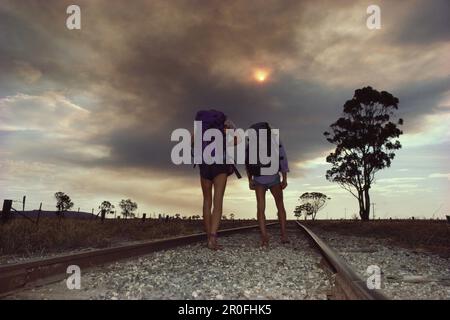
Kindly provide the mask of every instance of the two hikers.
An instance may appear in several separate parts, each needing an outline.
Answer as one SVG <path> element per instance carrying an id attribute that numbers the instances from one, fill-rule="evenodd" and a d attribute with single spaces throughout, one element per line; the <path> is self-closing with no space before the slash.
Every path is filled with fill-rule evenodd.
<path id="1" fill-rule="evenodd" d="M 199 165 L 200 177 L 200 181 L 203 197 L 203 217 L 204 225 L 207 236 L 207 247 L 213 250 L 216 250 L 221 248 L 217 241 L 217 233 L 222 215 L 223 201 L 228 176 L 234 172 L 240 177 L 235 165 L 226 163 L 227 154 L 226 150 L 229 143 L 236 145 L 240 143 L 246 143 L 246 141 L 237 137 L 233 137 L 233 139 L 226 139 L 226 129 L 235 129 L 234 125 L 222 112 L 215 110 L 204 110 L 198 112 L 195 118 L 196 121 L 201 121 L 202 127 L 201 132 L 194 132 L 194 140 L 196 135 L 202 135 L 207 129 L 218 129 L 223 135 L 222 144 L 213 152 L 223 152 L 223 162 L 208 164 L 203 162 Z M 271 129 L 268 123 L 264 122 L 255 124 L 251 128 L 258 132 L 262 129 L 268 132 L 267 148 L 269 153 L 274 152 L 279 156 L 279 167 L 275 174 L 267 175 L 263 174 L 261 169 L 268 166 L 261 164 L 258 153 L 258 161 L 251 163 L 247 159 L 246 164 L 246 170 L 249 182 L 250 189 L 255 191 L 257 202 L 257 216 L 261 233 L 261 246 L 268 246 L 269 240 L 265 224 L 265 195 L 267 190 L 270 190 L 274 198 L 278 213 L 278 216 L 281 228 L 281 240 L 283 244 L 288 242 L 286 231 L 286 213 L 283 200 L 283 190 L 287 185 L 287 172 L 289 171 L 286 153 L 281 143 L 275 145 L 272 138 Z M 215 140 L 202 143 L 202 151 Z M 280 150 L 271 150 L 272 145 L 278 146 Z M 248 159 L 248 145 L 247 147 L 246 157 Z M 259 137 L 257 151 L 259 147 Z"/>

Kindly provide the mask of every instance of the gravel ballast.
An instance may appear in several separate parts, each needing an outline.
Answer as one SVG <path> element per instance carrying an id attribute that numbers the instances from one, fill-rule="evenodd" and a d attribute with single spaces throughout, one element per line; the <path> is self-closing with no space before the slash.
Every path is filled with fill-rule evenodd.
<path id="1" fill-rule="evenodd" d="M 431 253 L 402 248 L 391 244 L 389 240 L 377 239 L 369 237 L 359 237 L 343 235 L 333 232 L 325 232 L 322 230 L 312 228 L 316 233 L 342 256 L 347 263 L 365 279 L 370 275 L 366 272 L 368 267 L 372 265 L 380 267 L 381 273 L 381 289 L 385 292 L 387 296 L 393 299 L 450 299 L 450 260 Z"/>
<path id="2" fill-rule="evenodd" d="M 22 292 L 12 297 L 18 299 L 28 298 L 41 299 L 219 299 L 326 299 L 331 287 L 327 273 L 319 266 L 320 256 L 309 245 L 305 237 L 296 228 L 289 232 L 291 244 L 280 244 L 278 229 L 273 229 L 270 248 L 260 249 L 259 244 L 259 235 L 257 231 L 248 232 L 220 238 L 220 243 L 224 246 L 223 250 L 211 251 L 201 243 L 153 253 L 136 259 L 111 264 L 102 268 L 93 269 L 82 274 L 80 290 L 68 290 L 64 281 L 51 285 Z"/>

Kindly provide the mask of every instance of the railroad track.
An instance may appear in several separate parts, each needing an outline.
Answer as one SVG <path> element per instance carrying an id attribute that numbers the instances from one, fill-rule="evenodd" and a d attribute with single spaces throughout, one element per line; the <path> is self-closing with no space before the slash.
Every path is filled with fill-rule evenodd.
<path id="1" fill-rule="evenodd" d="M 381 290 L 375 289 L 368 289 L 366 282 L 329 246 L 313 232 L 308 228 L 297 221 L 296 222 L 299 228 L 310 238 L 313 245 L 315 247 L 320 251 L 323 258 L 326 262 L 329 269 L 333 274 L 335 278 L 335 284 L 334 288 L 336 289 L 335 296 L 344 298 L 350 300 L 386 300 L 388 299 Z"/>
<path id="2" fill-rule="evenodd" d="M 60 282 L 68 276 L 66 270 L 69 265 L 77 265 L 84 271 L 88 269 L 94 269 L 104 265 L 111 265 L 119 261 L 154 254 L 176 248 L 183 250 L 189 245 L 197 247 L 174 257 L 174 263 L 167 263 L 176 267 L 179 261 L 199 250 L 198 243 L 204 241 L 206 234 L 200 233 L 192 235 L 128 245 L 48 258 L 8 265 L 0 266 L 0 297 L 8 298 L 17 294 L 20 299 L 20 292 L 25 292 L 30 289 Z M 312 245 L 323 261 L 322 266 L 331 280 L 330 286 L 332 290 L 326 294 L 330 299 L 347 299 L 370 300 L 388 299 L 381 291 L 368 289 L 364 280 L 359 277 L 329 246 L 310 230 L 296 221 L 295 225 L 290 224 L 291 235 L 307 237 Z M 249 226 L 219 231 L 220 235 L 224 236 L 244 237 L 230 242 L 236 247 L 229 250 L 229 254 L 223 262 L 233 261 L 233 252 L 237 250 L 246 250 L 250 264 L 254 255 L 264 259 L 264 255 L 271 255 L 272 260 L 278 259 L 280 255 L 289 256 L 292 249 L 294 262 L 298 264 L 298 259 L 306 259 L 302 263 L 312 263 L 308 256 L 298 255 L 307 248 L 301 250 L 297 247 L 286 248 L 282 247 L 267 254 L 259 251 L 250 251 L 241 248 L 235 243 L 248 242 L 252 239 L 256 238 L 257 226 Z M 315 283 L 315 277 L 324 277 L 322 273 L 312 273 L 309 284 Z M 147 270 L 152 264 L 153 260 L 147 261 L 140 262 Z M 285 269 L 291 268 L 290 262 L 283 258 L 281 264 L 286 263 Z M 222 256 L 219 254 L 212 257 L 209 263 L 213 263 Z M 183 296 L 180 298 L 195 298 L 199 294 L 194 291 L 191 296 Z M 221 293 L 217 294 L 206 298 L 221 298 Z M 237 264 L 242 258 L 238 255 L 234 257 Z M 246 238 L 244 234 L 252 233 L 250 238 Z M 123 273 L 123 269 L 119 269 L 118 274 Z M 194 274 L 196 270 L 186 271 Z M 270 223 L 269 227 L 278 223 Z M 291 297 L 299 297 L 294 293 Z M 184 278 L 179 281 L 189 281 Z M 244 296 L 252 299 L 254 296 Z M 302 297 L 310 298 L 307 294 Z M 299 290 L 293 286 L 292 290 Z M 204 249 L 208 254 L 210 250 Z M 253 272 L 247 276 L 252 277 Z M 282 282 L 286 278 L 280 278 Z M 223 267 L 220 271 L 225 272 Z M 165 271 L 156 270 L 160 273 Z M 307 268 L 302 272 L 306 273 Z M 274 296 L 278 298 L 283 296 Z M 168 281 L 172 281 L 170 277 Z"/>

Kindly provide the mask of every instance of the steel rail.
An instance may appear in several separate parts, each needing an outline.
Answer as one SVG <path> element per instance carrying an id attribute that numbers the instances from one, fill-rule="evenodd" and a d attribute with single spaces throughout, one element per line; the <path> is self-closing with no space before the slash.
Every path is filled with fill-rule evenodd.
<path id="1" fill-rule="evenodd" d="M 191 235 L 181 236 L 160 240 L 143 242 L 102 249 L 94 249 L 89 251 L 72 254 L 61 255 L 54 257 L 37 259 L 29 261 L 0 266 L 0 297 L 5 296 L 19 290 L 52 283 L 67 278 L 66 270 L 69 265 L 76 265 L 83 269 L 90 268 L 121 260 L 143 255 L 158 251 L 186 245 L 204 240 L 206 233 L 198 233 Z M 355 300 L 384 300 L 388 299 L 381 290 L 372 290 L 368 289 L 365 281 L 355 273 L 351 267 L 332 249 L 310 229 L 297 221 L 297 225 L 309 238 L 327 263 L 328 267 L 335 276 L 335 296 L 346 299 Z M 221 235 L 227 235 L 257 229 L 257 225 L 221 230 L 217 233 Z M 279 224 L 276 222 L 266 224 L 270 226 Z"/>
<path id="2" fill-rule="evenodd" d="M 337 295 L 343 295 L 345 299 L 352 300 L 390 300 L 380 289 L 369 289 L 366 283 L 341 257 L 318 236 L 308 228 L 296 220 L 296 222 L 299 228 L 311 239 L 313 244 L 319 251 L 331 269 L 335 276 L 335 286 L 338 291 Z"/>
<path id="3" fill-rule="evenodd" d="M 95 249 L 85 252 L 61 255 L 55 257 L 35 259 L 30 261 L 3 265 L 0 266 L 0 297 L 5 296 L 18 290 L 51 283 L 64 279 L 67 275 L 67 268 L 71 265 L 76 265 L 83 269 L 97 266 L 158 251 L 186 245 L 204 240 L 206 236 L 205 232 L 195 234 L 175 237 L 153 241 L 149 241 L 101 249 Z M 240 227 L 217 231 L 221 235 L 227 235 L 247 231 L 258 228 L 258 225 Z M 267 224 L 268 226 L 277 224 L 277 222 Z"/>

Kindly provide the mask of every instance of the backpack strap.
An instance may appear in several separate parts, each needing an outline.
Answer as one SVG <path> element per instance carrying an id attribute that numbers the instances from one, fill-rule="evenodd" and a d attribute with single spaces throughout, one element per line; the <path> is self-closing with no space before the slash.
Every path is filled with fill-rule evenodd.
<path id="1" fill-rule="evenodd" d="M 232 166 L 234 173 L 239 180 L 240 178 L 241 180 L 242 176 L 235 165 L 233 164 Z"/>

